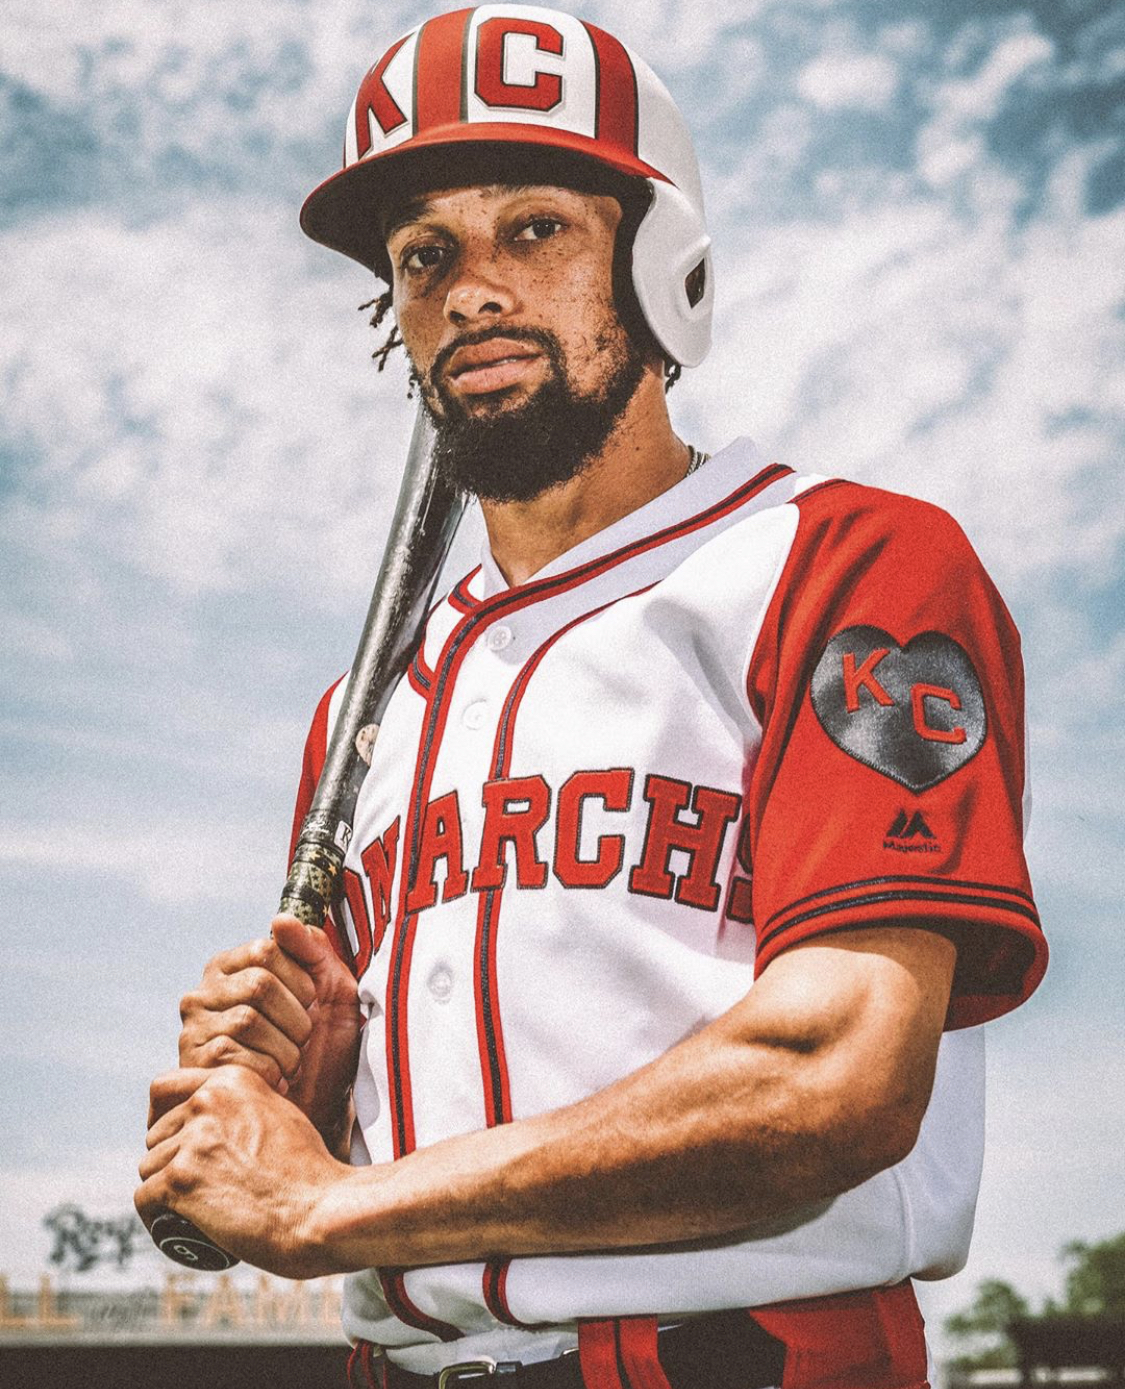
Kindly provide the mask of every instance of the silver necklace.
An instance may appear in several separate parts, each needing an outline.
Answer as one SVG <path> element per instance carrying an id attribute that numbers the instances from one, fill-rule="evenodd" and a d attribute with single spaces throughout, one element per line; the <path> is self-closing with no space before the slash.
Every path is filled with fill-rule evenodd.
<path id="1" fill-rule="evenodd" d="M 711 455 L 700 450 L 693 446 L 689 446 L 690 453 L 689 462 L 685 475 L 689 475 L 696 471 L 706 463 L 710 459 Z"/>

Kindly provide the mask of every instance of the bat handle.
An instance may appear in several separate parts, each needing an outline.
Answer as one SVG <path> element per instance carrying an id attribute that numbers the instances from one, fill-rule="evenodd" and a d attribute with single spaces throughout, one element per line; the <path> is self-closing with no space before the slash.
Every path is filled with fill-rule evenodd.
<path id="1" fill-rule="evenodd" d="M 281 896 L 279 911 L 296 917 L 307 925 L 323 928 L 341 873 L 351 833 L 350 824 L 334 813 L 313 809 L 306 817 L 296 844 L 287 880 Z"/>
<path id="2" fill-rule="evenodd" d="M 169 1210 L 163 1210 L 154 1220 L 150 1230 L 153 1242 L 166 1257 L 188 1268 L 208 1272 L 220 1272 L 237 1265 L 240 1261 L 221 1248 L 189 1221 Z"/>

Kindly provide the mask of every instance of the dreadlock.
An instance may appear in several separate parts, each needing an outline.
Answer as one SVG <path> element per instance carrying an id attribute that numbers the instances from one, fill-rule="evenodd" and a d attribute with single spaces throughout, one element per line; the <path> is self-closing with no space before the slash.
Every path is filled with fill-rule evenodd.
<path id="1" fill-rule="evenodd" d="M 393 291 L 389 288 L 380 295 L 358 306 L 358 312 L 375 309 L 369 321 L 371 327 L 377 330 L 382 326 L 393 307 Z M 372 353 L 372 359 L 376 361 L 379 373 L 384 370 L 389 356 L 395 349 L 404 345 L 397 323 L 392 321 L 389 331 L 383 341 Z M 681 376 L 682 368 L 680 364 L 666 357 L 664 361 L 665 392 L 667 393 Z"/>
<path id="2" fill-rule="evenodd" d="M 393 306 L 392 290 L 388 288 L 382 294 L 358 307 L 359 312 L 374 308 L 374 312 L 369 321 L 371 327 L 376 330 L 380 328 L 391 311 Z M 389 355 L 397 348 L 404 345 L 396 322 L 392 321 L 389 332 L 382 343 L 372 352 L 372 357 L 376 362 L 379 373 L 384 370 Z"/>

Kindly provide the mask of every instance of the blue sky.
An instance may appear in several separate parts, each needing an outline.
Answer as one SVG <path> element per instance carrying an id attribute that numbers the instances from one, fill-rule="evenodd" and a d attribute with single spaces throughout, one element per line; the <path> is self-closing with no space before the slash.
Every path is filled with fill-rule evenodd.
<path id="1" fill-rule="evenodd" d="M 304 193 L 335 167 L 345 115 L 358 78 L 386 44 L 429 12 L 416 5 L 247 0 L 238 6 L 125 0 L 72 10 L 13 0 L 0 20 L 0 380 L 0 616 L 5 657 L 0 675 L 0 882 L 7 905 L 0 996 L 0 1271 L 29 1278 L 44 1261 L 41 1214 L 65 1196 L 110 1213 L 126 1209 L 142 1137 L 147 1080 L 174 1058 L 178 1000 L 214 950 L 264 930 L 277 896 L 304 728 L 320 691 L 348 663 L 375 570 L 411 417 L 401 367 L 376 376 L 360 303 L 371 295 L 365 272 L 302 239 L 295 220 Z M 1036 1295 L 1057 1286 L 1059 1245 L 1119 1230 L 1123 1123 L 1121 875 L 1125 791 L 1119 693 L 1125 678 L 1122 445 L 1125 440 L 1125 12 L 1101 1 L 754 0 L 633 5 L 607 0 L 580 10 L 639 49 L 667 80 L 697 136 L 717 253 L 717 347 L 671 397 L 681 435 L 709 449 L 747 432 L 774 458 L 926 496 L 954 511 L 993 572 L 1025 633 L 1035 801 L 1028 854 L 1055 960 L 1032 1003 L 991 1029 L 990 1150 L 970 1268 L 927 1296 L 933 1316 L 966 1301 L 976 1280 L 998 1274 Z M 459 544 L 466 565 L 479 539 L 475 523 Z"/>

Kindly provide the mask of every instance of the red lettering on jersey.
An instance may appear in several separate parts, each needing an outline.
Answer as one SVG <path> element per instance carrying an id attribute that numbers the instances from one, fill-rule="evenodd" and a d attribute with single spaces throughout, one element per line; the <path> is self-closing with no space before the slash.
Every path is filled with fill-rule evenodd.
<path id="1" fill-rule="evenodd" d="M 641 862 L 630 872 L 629 887 L 633 893 L 668 899 L 674 895 L 676 902 L 706 910 L 716 910 L 721 889 L 715 875 L 727 825 L 737 818 L 741 804 L 740 795 L 700 786 L 693 789 L 689 783 L 650 774 L 646 780 L 644 795 L 651 807 Z M 668 866 L 672 850 L 681 850 L 690 856 L 690 871 L 675 880 Z M 690 803 L 691 809 L 698 818 L 695 824 L 685 823 L 678 816 Z"/>
<path id="2" fill-rule="evenodd" d="M 344 962 L 358 980 L 369 963 L 372 955 L 372 929 L 362 879 L 350 868 L 345 867 L 343 871 L 343 887 L 357 941 L 356 951 L 353 955 L 346 931 L 338 931 L 338 936 L 343 947 L 348 952 Z"/>
<path id="3" fill-rule="evenodd" d="M 355 110 L 355 127 L 358 157 L 362 158 L 373 147 L 369 119 L 373 113 L 384 137 L 406 122 L 407 118 L 387 89 L 383 79 L 387 68 L 405 41 L 405 37 L 394 44 L 369 71 L 362 82 L 357 95 Z"/>
<path id="4" fill-rule="evenodd" d="M 600 888 L 606 886 L 621 870 L 624 851 L 624 837 L 620 835 L 600 836 L 594 858 L 586 860 L 579 857 L 582 813 L 586 799 L 600 799 L 608 811 L 625 812 L 631 804 L 633 777 L 632 768 L 617 768 L 600 771 L 582 771 L 574 773 L 564 784 L 558 793 L 554 871 L 556 878 L 567 888 Z"/>
<path id="5" fill-rule="evenodd" d="M 746 815 L 742 824 L 736 850 L 738 864 L 747 876 L 732 875 L 725 914 L 728 919 L 744 924 L 753 924 L 751 835 L 752 829 L 751 817 Z"/>
<path id="6" fill-rule="evenodd" d="M 955 726 L 949 730 L 937 728 L 927 722 L 924 702 L 927 698 L 939 700 L 947 704 L 954 710 L 960 710 L 962 706 L 960 698 L 953 690 L 935 685 L 919 683 L 911 688 L 911 705 L 914 728 L 920 736 L 930 741 L 954 744 L 965 743 L 967 734 L 963 726 Z"/>
<path id="7" fill-rule="evenodd" d="M 367 963 L 374 952 L 378 951 L 391 914 L 391 904 L 396 865 L 400 822 L 397 817 L 380 838 L 376 838 L 362 851 L 361 860 L 367 877 L 370 883 L 374 916 L 371 934 L 371 945 Z M 357 977 L 363 973 L 361 968 L 357 973 Z"/>
<path id="8" fill-rule="evenodd" d="M 407 896 L 406 907 L 410 914 L 432 907 L 437 900 L 435 870 L 438 858 L 446 861 L 446 874 L 441 900 L 449 901 L 464 894 L 468 889 L 468 880 L 463 865 L 462 834 L 458 798 L 455 790 L 431 802 L 426 806 L 415 871 Z"/>
<path id="9" fill-rule="evenodd" d="M 472 887 L 474 891 L 494 890 L 504 886 L 507 868 L 504 855 L 504 845 L 510 842 L 515 848 L 517 885 L 521 888 L 542 888 L 547 882 L 547 864 L 538 856 L 535 836 L 549 816 L 551 791 L 541 775 L 507 778 L 487 782 L 482 789 L 482 801 L 485 811 L 479 865 L 473 870 Z"/>
<path id="10" fill-rule="evenodd" d="M 859 689 L 864 686 L 880 706 L 892 706 L 894 702 L 874 676 L 874 672 L 879 663 L 889 654 L 889 648 L 880 648 L 872 651 L 857 669 L 854 654 L 850 652 L 843 653 L 842 664 L 846 707 L 849 713 L 856 713 L 860 708 Z"/>
<path id="11" fill-rule="evenodd" d="M 507 39 L 514 35 L 528 35 L 534 38 L 536 51 L 562 56 L 564 49 L 563 36 L 552 26 L 544 22 L 506 17 L 498 17 L 484 21 L 477 31 L 476 91 L 479 98 L 490 107 L 526 109 L 546 112 L 558 104 L 562 95 L 562 76 L 556 73 L 537 71 L 532 85 L 518 85 L 507 82 L 504 75 Z"/>

